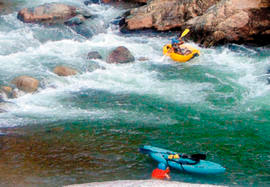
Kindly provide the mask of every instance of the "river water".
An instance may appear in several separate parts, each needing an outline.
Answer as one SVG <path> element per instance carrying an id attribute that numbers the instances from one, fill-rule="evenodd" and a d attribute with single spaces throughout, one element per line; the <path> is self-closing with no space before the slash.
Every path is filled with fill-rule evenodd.
<path id="1" fill-rule="evenodd" d="M 202 55 L 185 64 L 176 63 L 162 56 L 162 46 L 169 42 L 175 33 L 139 33 L 123 34 L 110 22 L 125 11 L 123 7 L 107 5 L 84 5 L 82 1 L 62 0 L 57 1 L 71 4 L 88 9 L 97 15 L 89 24 L 93 36 L 87 39 L 67 26 L 46 26 L 22 23 L 17 18 L 16 10 L 56 1 L 40 0 L 36 1 L 16 1 L 7 13 L 0 15 L 0 85 L 10 85 L 10 81 L 17 76 L 24 75 L 33 76 L 41 81 L 41 87 L 37 93 L 25 95 L 16 99 L 9 99 L 4 109 L 8 112 L 0 113 L 0 130 L 11 133 L 6 136 L 0 136 L 0 185 L 57 186 L 78 183 L 125 179 L 148 179 L 156 163 L 138 152 L 138 146 L 147 144 L 185 153 L 206 153 L 209 160 L 219 163 L 226 168 L 226 173 L 214 176 L 203 176 L 171 171 L 172 180 L 196 183 L 245 186 L 249 185 L 262 186 L 270 185 L 270 86 L 267 80 L 267 73 L 270 66 L 270 49 L 237 45 L 231 45 L 208 49 L 202 48 L 191 42 L 189 43 L 200 49 Z M 87 60 L 87 53 L 94 50 L 99 51 L 105 60 L 111 50 L 119 46 L 126 46 L 136 58 L 135 63 L 121 65 L 108 64 L 103 60 Z M 59 77 L 51 71 L 57 65 L 66 65 L 76 69 L 81 73 L 70 77 Z M 146 57 L 147 61 L 139 61 L 139 57 Z"/>

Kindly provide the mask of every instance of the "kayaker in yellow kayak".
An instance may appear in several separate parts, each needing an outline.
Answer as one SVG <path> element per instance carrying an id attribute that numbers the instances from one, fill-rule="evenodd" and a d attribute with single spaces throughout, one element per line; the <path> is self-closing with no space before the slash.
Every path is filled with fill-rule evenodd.
<path id="1" fill-rule="evenodd" d="M 174 61 L 183 63 L 188 61 L 193 58 L 200 55 L 200 51 L 197 49 L 189 45 L 183 43 L 182 39 L 189 31 L 189 29 L 185 29 L 185 30 L 181 35 L 180 37 L 174 38 L 172 39 L 171 44 L 166 44 L 163 48 L 163 54 L 170 57 Z"/>
<path id="2" fill-rule="evenodd" d="M 191 53 L 192 52 L 183 46 L 180 46 L 184 44 L 184 42 L 181 38 L 177 36 L 177 38 L 173 38 L 171 42 L 172 48 L 170 49 L 174 51 L 172 52 L 182 55 L 187 55 Z"/>

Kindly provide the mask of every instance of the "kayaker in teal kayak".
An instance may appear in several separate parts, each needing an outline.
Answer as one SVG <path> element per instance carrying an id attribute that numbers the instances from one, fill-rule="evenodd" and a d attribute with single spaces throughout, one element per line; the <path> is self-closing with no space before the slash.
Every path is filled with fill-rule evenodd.
<path id="1" fill-rule="evenodd" d="M 152 179 L 160 179 L 162 180 L 167 179 L 169 180 L 170 179 L 169 172 L 170 174 L 170 170 L 169 168 L 166 164 L 162 163 L 159 163 L 158 166 L 158 168 L 154 169 L 152 173 Z"/>

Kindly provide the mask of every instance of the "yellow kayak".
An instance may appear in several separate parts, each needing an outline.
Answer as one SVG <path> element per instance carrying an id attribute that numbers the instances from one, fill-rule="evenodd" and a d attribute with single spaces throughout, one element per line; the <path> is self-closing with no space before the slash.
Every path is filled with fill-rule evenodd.
<path id="1" fill-rule="evenodd" d="M 191 53 L 187 55 L 182 55 L 177 53 L 171 52 L 169 51 L 173 51 L 172 49 L 172 45 L 170 44 L 168 44 L 163 47 L 163 54 L 167 56 L 170 56 L 171 59 L 175 61 L 183 63 L 188 61 L 193 58 L 200 55 L 200 51 L 196 49 L 189 45 L 184 44 L 180 46 L 182 47 L 180 48 L 185 48 L 191 51 Z"/>

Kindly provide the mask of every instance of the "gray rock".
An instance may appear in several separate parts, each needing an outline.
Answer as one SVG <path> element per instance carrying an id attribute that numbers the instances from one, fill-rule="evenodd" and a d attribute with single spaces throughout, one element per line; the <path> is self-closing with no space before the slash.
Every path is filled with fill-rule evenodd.
<path id="1" fill-rule="evenodd" d="M 88 53 L 87 59 L 102 59 L 102 56 L 98 53 L 100 52 L 94 51 L 92 51 Z"/>

